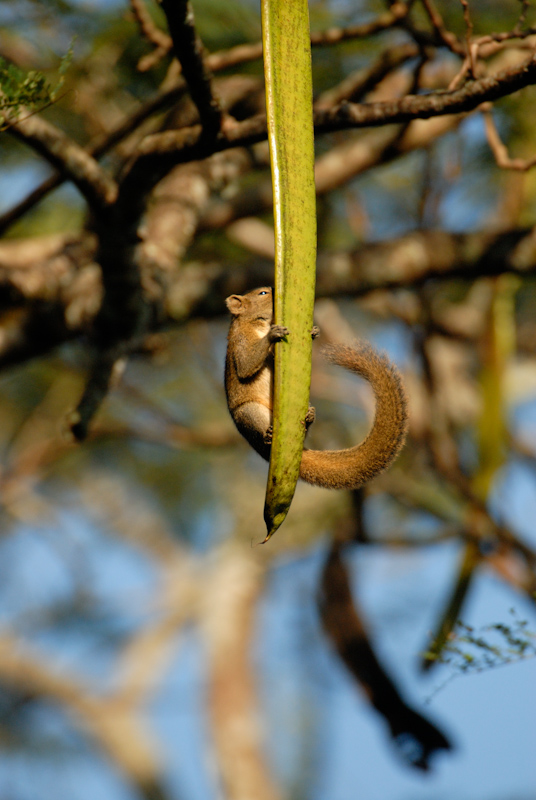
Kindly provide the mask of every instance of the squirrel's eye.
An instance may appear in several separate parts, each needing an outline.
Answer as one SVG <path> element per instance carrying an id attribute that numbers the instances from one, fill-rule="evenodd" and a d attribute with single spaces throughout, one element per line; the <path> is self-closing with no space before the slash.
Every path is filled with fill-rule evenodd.
<path id="1" fill-rule="evenodd" d="M 265 290 L 259 292 L 259 295 L 266 295 L 268 292 Z"/>

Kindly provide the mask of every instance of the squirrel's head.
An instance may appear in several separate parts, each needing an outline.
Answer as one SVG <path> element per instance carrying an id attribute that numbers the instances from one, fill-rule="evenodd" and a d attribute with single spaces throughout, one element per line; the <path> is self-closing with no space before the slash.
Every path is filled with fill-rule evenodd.
<path id="1" fill-rule="evenodd" d="M 261 287 L 251 291 L 244 295 L 231 295 L 225 301 L 228 309 L 233 317 L 237 317 L 241 315 L 251 315 L 258 319 L 260 318 L 272 321 L 273 313 L 273 291 L 271 287 Z"/>

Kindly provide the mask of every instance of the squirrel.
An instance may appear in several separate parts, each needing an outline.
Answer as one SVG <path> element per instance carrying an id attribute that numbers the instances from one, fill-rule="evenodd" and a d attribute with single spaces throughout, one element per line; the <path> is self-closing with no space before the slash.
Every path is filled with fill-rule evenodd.
<path id="1" fill-rule="evenodd" d="M 400 452 L 405 440 L 408 422 L 407 399 L 399 373 L 386 357 L 375 352 L 368 343 L 360 342 L 353 346 L 333 345 L 323 348 L 322 354 L 330 361 L 347 369 L 364 378 L 371 384 L 376 400 L 375 418 L 371 431 L 362 443 L 354 447 L 340 450 L 321 451 L 304 448 L 298 477 L 306 482 L 321 487 L 339 489 L 356 489 L 373 478 L 388 467 Z M 269 460 L 272 437 L 273 380 L 273 344 L 290 334 L 285 326 L 273 324 L 273 295 L 271 287 L 261 287 L 242 295 L 231 295 L 225 300 L 232 317 L 229 333 L 225 369 L 225 387 L 229 411 L 239 432 L 264 459 Z M 307 430 L 315 418 L 315 408 L 309 407 L 304 423 Z M 311 336 L 315 339 L 319 332 L 315 326 Z"/>

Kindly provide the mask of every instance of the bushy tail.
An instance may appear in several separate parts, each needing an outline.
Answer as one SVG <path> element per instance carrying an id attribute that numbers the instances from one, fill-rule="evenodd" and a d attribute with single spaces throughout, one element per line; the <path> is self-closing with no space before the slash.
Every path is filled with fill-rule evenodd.
<path id="1" fill-rule="evenodd" d="M 334 451 L 321 451 L 304 449 L 300 469 L 300 478 L 308 483 L 326 488 L 355 489 L 373 478 L 388 467 L 396 457 L 403 445 L 407 431 L 407 399 L 398 371 L 385 356 L 377 353 L 365 342 L 352 347 L 341 345 L 332 345 L 323 349 L 322 353 L 330 361 L 351 371 L 367 380 L 373 388 L 376 404 L 375 419 L 370 433 L 362 443 L 352 448 Z"/>

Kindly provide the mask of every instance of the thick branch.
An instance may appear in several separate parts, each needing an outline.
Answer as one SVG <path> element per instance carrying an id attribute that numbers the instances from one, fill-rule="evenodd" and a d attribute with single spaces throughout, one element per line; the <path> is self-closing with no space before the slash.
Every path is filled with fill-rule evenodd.
<path id="1" fill-rule="evenodd" d="M 536 239 L 530 230 L 514 229 L 505 233 L 484 232 L 472 234 L 455 234 L 437 231 L 414 232 L 392 241 L 364 245 L 353 253 L 320 254 L 317 293 L 319 297 L 360 296 L 379 290 L 417 286 L 431 279 L 451 280 L 458 277 L 466 280 L 509 272 L 524 276 L 536 272 Z M 13 333 L 3 338 L 0 349 L 0 364 L 23 360 L 87 329 L 99 307 L 102 290 L 98 267 L 95 262 L 96 238 L 58 235 L 34 242 L 12 240 L 0 243 L 0 287 L 4 287 L 4 297 L 11 297 L 10 308 L 17 308 L 22 302 L 27 308 L 21 320 L 11 318 L 10 326 L 15 326 Z M 262 283 L 270 279 L 270 266 L 251 272 L 234 270 L 224 279 L 224 268 L 213 265 L 204 269 L 198 265 L 191 269 L 183 269 L 163 286 L 165 294 L 161 301 L 168 314 L 159 321 L 164 322 L 170 318 L 186 320 L 195 312 L 212 316 L 221 308 L 221 297 L 231 293 L 245 291 L 254 283 Z M 181 297 L 180 309 L 170 300 L 171 296 Z M 43 318 L 44 309 L 48 309 L 48 316 Z M 40 332 L 35 336 L 37 325 Z"/>
<path id="2" fill-rule="evenodd" d="M 108 151 L 119 141 L 134 130 L 147 117 L 161 110 L 179 97 L 186 89 L 186 81 L 180 76 L 175 85 L 159 93 L 155 97 L 126 119 L 104 139 L 101 139 L 88 149 L 88 153 L 97 157 Z M 362 38 L 379 33 L 403 21 L 410 7 L 397 3 L 390 11 L 380 15 L 373 22 L 344 28 L 333 28 L 311 34 L 311 46 L 334 46 L 341 42 L 357 38 Z M 232 48 L 207 55 L 205 61 L 206 69 L 216 72 L 262 58 L 262 42 L 258 42 L 238 45 Z M 52 176 L 34 190 L 23 200 L 11 209 L 0 216 L 0 235 L 70 175 L 62 174 Z M 167 40 L 166 35 L 162 33 L 151 37 L 160 42 L 162 47 Z M 134 10 L 143 8 L 143 4 L 133 0 Z M 375 80 L 376 71 L 373 66 L 369 80 Z M 389 61 L 388 54 L 385 60 Z"/>
<path id="3" fill-rule="evenodd" d="M 210 135 L 215 135 L 221 126 L 221 111 L 218 100 L 214 96 L 212 88 L 212 78 L 204 59 L 203 46 L 195 30 L 193 12 L 189 0 L 162 0 L 162 8 L 167 18 L 170 34 L 173 41 L 175 54 L 181 65 L 183 75 L 188 85 L 192 99 L 198 109 L 204 133 Z"/>
<path id="4" fill-rule="evenodd" d="M 364 295 L 374 290 L 418 286 L 433 278 L 462 278 L 467 280 L 509 272 L 523 275 L 533 271 L 536 265 L 536 243 L 532 232 L 517 229 L 509 232 L 468 234 L 459 235 L 440 231 L 417 231 L 390 242 L 374 243 L 363 246 L 351 254 L 326 255 L 320 258 L 317 291 L 320 296 L 336 294 Z"/>
<path id="5" fill-rule="evenodd" d="M 380 131 L 372 131 L 357 138 L 352 138 L 332 147 L 329 151 L 319 156 L 315 163 L 315 182 L 317 196 L 321 196 L 347 183 L 353 178 L 378 165 L 388 163 L 399 156 L 417 149 L 429 146 L 438 138 L 454 128 L 460 121 L 458 117 L 447 115 L 432 121 L 416 120 L 409 125 L 403 134 L 400 126 L 388 126 Z M 262 178 L 234 196 L 214 199 L 206 214 L 201 221 L 202 228 L 206 230 L 225 227 L 237 219 L 259 215 L 271 209 L 273 205 L 273 196 L 270 178 Z"/>
<path id="6" fill-rule="evenodd" d="M 107 393 L 116 361 L 140 347 L 146 334 L 163 320 L 169 300 L 168 286 L 176 280 L 183 253 L 196 232 L 199 218 L 209 200 L 211 189 L 230 181 L 250 164 L 247 154 L 238 149 L 230 157 L 214 156 L 203 163 L 184 165 L 173 170 L 157 185 L 146 213 L 143 227 L 139 230 L 137 216 L 121 216 L 122 207 L 113 209 L 97 230 L 100 245 L 97 259 L 102 269 L 104 296 L 94 327 L 98 352 L 72 428 L 74 435 L 79 439 L 85 438 L 89 424 Z"/>
<path id="7" fill-rule="evenodd" d="M 98 697 L 70 676 L 53 668 L 43 656 L 24 651 L 17 640 L 5 632 L 0 639 L 0 681 L 13 689 L 52 700 L 69 712 L 77 724 L 90 734 L 117 766 L 121 768 L 129 779 L 139 786 L 146 798 L 163 798 L 164 794 L 158 785 L 160 766 L 154 744 L 136 711 L 125 704 L 115 702 L 113 697 Z"/>
<path id="8" fill-rule="evenodd" d="M 346 104 L 331 110 L 319 110 L 314 114 L 315 130 L 320 133 L 357 127 L 374 127 L 397 122 L 402 123 L 417 119 L 424 119 L 445 114 L 465 113 L 471 111 L 483 102 L 496 100 L 511 94 L 536 82 L 536 54 L 532 54 L 529 58 L 513 68 L 503 70 L 493 75 L 466 83 L 463 87 L 454 91 L 437 92 L 426 95 L 409 95 L 400 100 L 369 104 Z"/>
<path id="9" fill-rule="evenodd" d="M 24 143 L 30 146 L 41 155 L 67 179 L 73 181 L 94 211 L 101 211 L 112 203 L 117 195 L 117 186 L 113 180 L 84 149 L 78 145 L 61 131 L 37 115 L 22 111 L 21 117 L 12 123 L 9 131 Z"/>
<path id="10" fill-rule="evenodd" d="M 98 136 L 88 147 L 86 152 L 97 159 L 109 151 L 117 144 L 133 133 L 141 133 L 140 129 L 143 123 L 151 116 L 163 111 L 174 103 L 178 102 L 187 89 L 186 83 L 181 77 L 172 87 L 160 92 L 113 128 L 105 136 Z M 24 199 L 0 216 L 0 235 L 32 208 L 51 191 L 63 183 L 70 176 L 62 173 L 53 175 L 37 187 Z M 231 110 L 234 104 L 243 100 L 249 91 L 257 91 L 257 79 L 240 76 L 220 80 L 218 88 L 224 109 Z"/>
<path id="11" fill-rule="evenodd" d="M 439 92 L 426 95 L 410 95 L 396 101 L 356 104 L 346 103 L 333 109 L 319 109 L 314 112 L 315 133 L 324 133 L 351 128 L 377 127 L 395 123 L 404 123 L 417 119 L 427 119 L 448 114 L 467 113 L 486 101 L 492 101 L 511 94 L 536 82 L 536 54 L 517 66 L 466 84 L 463 88 L 450 92 Z M 221 151 L 238 146 L 248 146 L 266 139 L 266 118 L 264 114 L 260 114 L 218 134 L 215 140 L 209 141 L 203 137 L 201 126 L 151 135 L 141 143 L 138 155 L 129 167 L 122 188 L 127 197 L 131 197 L 133 192 L 143 190 L 143 184 L 154 183 L 154 174 L 162 176 L 176 164 L 205 158 L 216 151 Z"/>
<path id="12" fill-rule="evenodd" d="M 317 112 L 316 119 L 318 132 L 322 132 L 321 125 L 329 125 L 332 129 L 387 124 L 398 119 L 407 120 L 407 116 L 423 117 L 452 112 L 461 95 L 463 102 L 469 102 L 483 82 L 479 80 L 467 95 L 467 86 L 457 92 L 406 98 L 404 108 L 402 102 L 366 105 L 351 107 L 346 104 L 337 110 L 331 110 L 331 119 L 326 122 L 326 113 Z M 407 13 L 407 7 L 397 3 L 388 13 L 365 25 L 333 29 L 312 34 L 311 41 L 314 46 L 332 45 L 342 41 L 374 34 L 402 21 Z M 97 156 L 106 151 L 135 128 L 144 118 L 160 110 L 183 92 L 185 84 L 182 78 L 175 86 L 159 95 L 126 120 L 103 141 L 96 142 L 89 152 Z M 239 46 L 207 56 L 206 63 L 210 70 L 218 71 L 262 56 L 261 42 Z M 221 140 L 216 149 L 225 149 L 241 144 L 248 144 L 266 137 L 264 118 L 254 118 L 235 130 L 233 136 Z M 53 177 L 18 206 L 0 218 L 0 232 L 10 225 L 49 191 L 60 183 L 62 179 Z M 186 147 L 186 152 L 176 158 L 175 163 L 195 159 L 197 136 L 191 133 L 184 137 L 181 133 L 171 147 L 180 150 Z M 384 64 L 381 58 L 377 66 L 380 71 L 389 66 L 391 58 L 387 55 Z M 199 157 L 204 157 L 214 150 L 209 147 L 200 152 Z M 375 81 L 378 77 L 377 70 L 373 69 L 368 79 Z M 149 142 L 148 147 L 154 147 L 156 152 L 161 145 Z M 360 78 L 358 88 L 361 92 L 364 88 Z M 419 107 L 419 101 L 425 100 L 425 107 Z M 479 104 L 473 98 L 471 108 Z M 505 93 L 516 90 L 510 86 Z M 433 102 L 430 108 L 430 98 L 437 98 Z M 169 168 L 164 166 L 161 175 Z M 502 73 L 495 77 L 502 80 Z M 352 120 L 348 118 L 350 108 Z"/>
<path id="13" fill-rule="evenodd" d="M 347 573 L 338 544 L 334 544 L 327 558 L 322 578 L 321 616 L 325 632 L 332 642 L 339 656 L 352 675 L 362 687 L 371 703 L 388 723 L 392 737 L 404 755 L 414 767 L 427 771 L 429 757 L 437 750 L 450 748 L 449 742 L 440 731 L 425 718 L 406 704 L 395 684 L 379 662 L 369 641 L 366 630 L 353 602 Z M 414 745 L 407 754 L 408 736 Z"/>
<path id="14" fill-rule="evenodd" d="M 254 668 L 251 655 L 252 637 L 257 602 L 262 586 L 263 576 L 259 560 L 255 561 L 241 546 L 235 549 L 229 548 L 222 554 L 212 577 L 206 582 L 205 613 L 205 627 L 206 645 L 209 664 L 207 683 L 208 709 L 211 721 L 215 748 L 226 797 L 231 800 L 279 800 L 280 794 L 272 778 L 266 759 L 263 735 L 259 722 L 259 706 Z"/>

